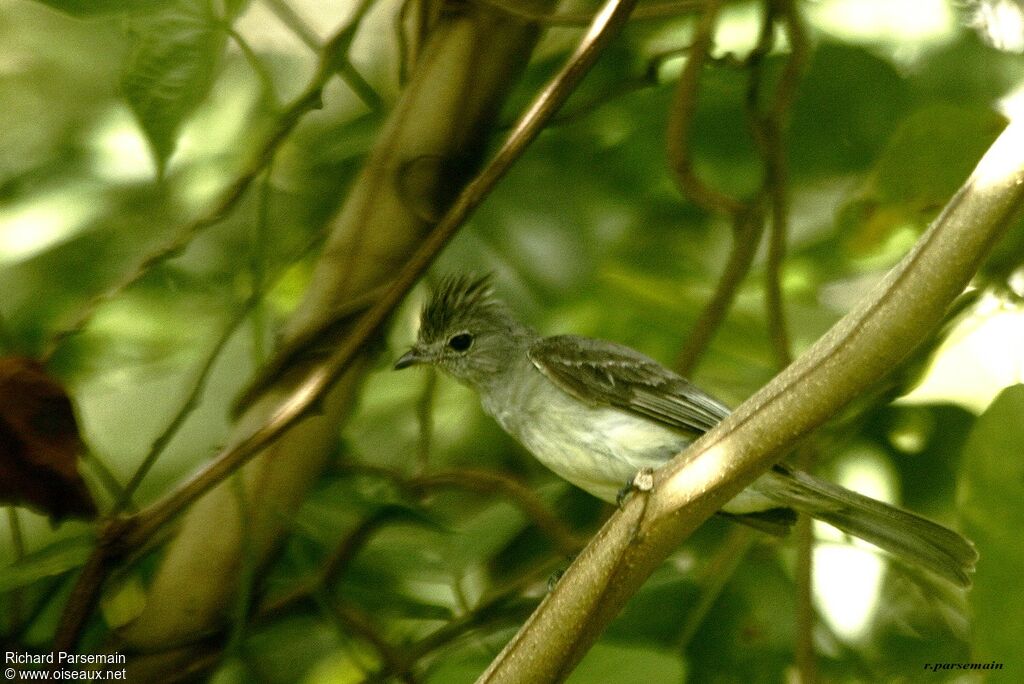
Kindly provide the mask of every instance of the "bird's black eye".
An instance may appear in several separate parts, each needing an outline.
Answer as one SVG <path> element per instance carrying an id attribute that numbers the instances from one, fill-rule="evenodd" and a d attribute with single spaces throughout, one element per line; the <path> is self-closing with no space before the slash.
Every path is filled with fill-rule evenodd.
<path id="1" fill-rule="evenodd" d="M 471 347 L 474 338 L 470 333 L 464 332 L 452 336 L 448 341 L 447 346 L 451 349 L 457 352 L 465 352 Z"/>

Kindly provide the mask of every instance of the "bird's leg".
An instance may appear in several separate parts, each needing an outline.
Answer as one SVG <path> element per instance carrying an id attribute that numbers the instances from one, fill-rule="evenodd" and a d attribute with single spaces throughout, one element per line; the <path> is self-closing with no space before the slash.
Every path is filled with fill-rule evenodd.
<path id="1" fill-rule="evenodd" d="M 549 592 L 553 591 L 555 587 L 567 570 L 568 569 L 568 565 L 557 569 L 548 577 L 547 584 L 548 593 Z M 569 558 L 569 565 L 576 559 L 576 554 L 572 554 Z"/>
<path id="2" fill-rule="evenodd" d="M 629 479 L 623 488 L 619 490 L 616 499 L 617 506 L 621 508 L 631 493 L 635 491 L 644 492 L 650 492 L 655 482 L 653 477 L 654 469 L 647 467 L 641 469 Z"/>

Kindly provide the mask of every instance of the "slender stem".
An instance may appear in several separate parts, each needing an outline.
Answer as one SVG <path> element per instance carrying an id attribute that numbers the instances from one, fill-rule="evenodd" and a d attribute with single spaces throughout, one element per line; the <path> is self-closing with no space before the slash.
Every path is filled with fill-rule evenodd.
<path id="1" fill-rule="evenodd" d="M 523 7 L 516 6 L 515 1 L 507 2 L 500 0 L 476 0 L 476 1 L 521 19 L 547 26 L 586 26 L 595 20 L 595 13 L 538 13 Z M 667 2 L 646 4 L 637 7 L 631 15 L 631 20 L 644 20 L 673 18 L 699 12 L 707 6 L 709 0 L 671 0 Z"/>
<path id="2" fill-rule="evenodd" d="M 314 52 L 319 52 L 322 47 L 320 39 L 315 32 L 297 12 L 285 0 L 262 0 L 264 5 L 276 16 L 278 20 L 294 33 L 304 45 Z"/>
<path id="3" fill-rule="evenodd" d="M 261 90 L 265 105 L 275 112 L 280 108 L 280 104 L 273 79 L 263 62 L 242 35 L 237 32 L 232 26 L 226 25 L 225 30 L 239 48 L 260 82 Z"/>
<path id="4" fill-rule="evenodd" d="M 212 370 L 223 350 L 239 327 L 256 305 L 257 297 L 253 296 L 239 308 L 232 320 L 226 325 L 196 372 L 190 391 L 173 417 L 153 441 L 149 450 L 123 490 L 111 514 L 117 515 L 133 506 L 133 497 L 143 481 L 181 427 L 198 406 L 204 394 Z"/>
<path id="5" fill-rule="evenodd" d="M 692 609 L 688 610 L 686 619 L 675 642 L 681 651 L 687 648 L 717 601 L 729 580 L 733 576 L 755 540 L 753 529 L 737 526 L 730 533 L 727 539 L 721 545 L 702 572 L 698 584 L 700 588 L 700 597 L 698 603 Z"/>
<path id="6" fill-rule="evenodd" d="M 814 641 L 814 628 L 817 621 L 813 603 L 813 560 L 814 544 L 813 519 L 804 513 L 798 517 L 796 527 L 797 557 L 795 582 L 796 590 L 796 624 L 795 663 L 801 684 L 814 684 L 817 680 Z"/>
<path id="7" fill-rule="evenodd" d="M 581 540 L 574 535 L 557 516 L 553 514 L 529 488 L 513 479 L 495 472 L 479 470 L 462 469 L 449 471 L 438 472 L 409 480 L 405 485 L 414 490 L 424 490 L 444 487 L 457 488 L 486 493 L 499 493 L 511 501 L 553 541 L 560 552 L 568 555 L 575 554 L 581 546 Z"/>
<path id="8" fill-rule="evenodd" d="M 25 545 L 21 521 L 17 511 L 16 507 L 9 505 L 5 507 L 10 531 L 15 561 L 20 561 L 25 555 Z M 10 633 L 14 632 L 16 626 L 22 623 L 25 605 L 24 601 L 25 597 L 21 587 L 11 592 L 10 598 L 9 617 Z"/>
<path id="9" fill-rule="evenodd" d="M 666 146 L 670 166 L 682 194 L 699 206 L 710 212 L 720 212 L 735 216 L 743 211 L 744 203 L 704 183 L 693 170 L 691 129 L 696 111 L 697 95 L 700 75 L 713 44 L 715 30 L 722 0 L 707 0 L 697 26 L 695 35 L 686 64 L 680 76 L 671 106 L 666 134 Z"/>
<path id="10" fill-rule="evenodd" d="M 98 479 L 111 497 L 116 501 L 122 497 L 124 492 L 124 487 L 106 464 L 104 460 L 96 452 L 89 452 L 86 459 L 92 468 Z"/>
<path id="11" fill-rule="evenodd" d="M 749 209 L 734 217 L 733 234 L 733 245 L 726 265 L 720 277 L 713 295 L 692 327 L 692 331 L 678 355 L 675 364 L 677 371 L 684 376 L 691 374 L 701 356 L 707 348 L 713 336 L 724 320 L 739 288 L 751 267 L 764 231 L 763 207 L 760 199 L 752 202 Z"/>

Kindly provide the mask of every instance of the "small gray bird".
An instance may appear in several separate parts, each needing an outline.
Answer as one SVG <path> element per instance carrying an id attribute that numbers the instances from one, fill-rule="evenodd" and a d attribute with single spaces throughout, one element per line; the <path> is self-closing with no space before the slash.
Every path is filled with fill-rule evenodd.
<path id="1" fill-rule="evenodd" d="M 515 318 L 505 304 L 493 298 L 489 276 L 480 278 L 446 277 L 422 310 L 417 343 L 395 363 L 396 370 L 423 363 L 434 365 L 478 392 L 485 411 L 545 465 L 561 477 L 605 501 L 615 502 L 619 491 L 641 470 L 658 468 L 729 414 L 727 407 L 674 372 L 633 349 L 612 342 L 571 335 L 544 337 Z M 905 561 L 927 569 L 960 586 L 968 586 L 978 555 L 972 543 L 957 533 L 927 519 L 784 466 L 775 466 L 725 505 L 721 511 L 758 527 L 792 523 L 800 511 L 878 546 Z"/>

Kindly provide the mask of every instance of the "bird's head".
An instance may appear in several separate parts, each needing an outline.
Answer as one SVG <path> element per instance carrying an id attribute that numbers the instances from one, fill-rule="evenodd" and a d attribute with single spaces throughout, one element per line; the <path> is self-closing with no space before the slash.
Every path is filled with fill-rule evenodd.
<path id="1" fill-rule="evenodd" d="M 501 373 L 522 353 L 522 340 L 531 336 L 532 332 L 514 318 L 505 304 L 493 297 L 491 276 L 479 277 L 453 276 L 445 278 L 434 291 L 421 312 L 419 330 L 416 342 L 395 364 L 395 370 L 418 364 L 431 364 L 471 387 L 479 388 L 490 378 Z"/>

